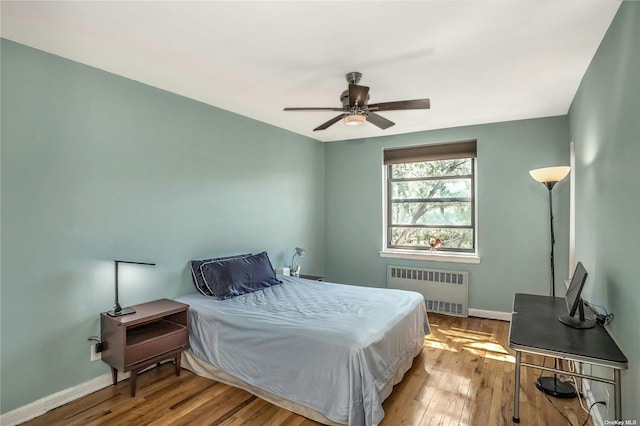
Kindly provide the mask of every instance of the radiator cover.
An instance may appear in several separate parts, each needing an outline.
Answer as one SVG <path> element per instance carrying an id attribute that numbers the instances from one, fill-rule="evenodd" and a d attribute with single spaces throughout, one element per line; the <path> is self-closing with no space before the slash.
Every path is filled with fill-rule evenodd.
<path id="1" fill-rule="evenodd" d="M 436 269 L 387 265 L 387 288 L 415 291 L 424 295 L 427 310 L 429 311 L 458 316 L 468 316 L 468 296 L 469 272 L 463 271 L 440 270 Z"/>

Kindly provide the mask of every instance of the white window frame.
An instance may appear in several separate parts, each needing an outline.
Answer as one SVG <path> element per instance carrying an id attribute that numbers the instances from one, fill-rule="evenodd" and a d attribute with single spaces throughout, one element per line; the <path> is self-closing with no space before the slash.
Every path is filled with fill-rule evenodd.
<path id="1" fill-rule="evenodd" d="M 474 224 L 474 252 L 432 251 L 421 249 L 410 249 L 388 248 L 388 192 L 389 167 L 382 162 L 382 225 L 382 248 L 379 252 L 380 257 L 389 258 L 424 260 L 439 262 L 460 263 L 479 264 L 481 259 L 479 255 L 478 237 L 479 233 L 478 212 L 478 185 L 477 158 L 473 158 L 474 176 L 473 181 L 474 189 L 473 204 Z M 384 160 L 384 149 L 382 155 Z"/>

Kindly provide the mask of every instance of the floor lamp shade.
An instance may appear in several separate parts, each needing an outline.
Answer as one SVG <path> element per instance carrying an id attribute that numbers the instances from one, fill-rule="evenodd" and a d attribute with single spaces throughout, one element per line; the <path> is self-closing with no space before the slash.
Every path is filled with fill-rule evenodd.
<path id="1" fill-rule="evenodd" d="M 548 187 L 551 186 L 550 190 L 555 184 L 563 179 L 568 175 L 570 171 L 570 167 L 566 166 L 557 166 L 553 167 L 550 167 L 535 169 L 529 172 L 533 179 L 539 182 L 544 184 Z"/>

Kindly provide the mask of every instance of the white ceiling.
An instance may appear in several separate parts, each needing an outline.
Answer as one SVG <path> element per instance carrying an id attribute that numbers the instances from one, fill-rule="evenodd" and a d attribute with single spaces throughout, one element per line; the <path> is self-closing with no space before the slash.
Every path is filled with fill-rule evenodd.
<path id="1" fill-rule="evenodd" d="M 1 1 L 2 37 L 323 141 L 345 140 L 483 123 L 561 115 L 566 114 L 587 67 L 620 5 L 620 0 L 445 0 L 441 1 L 277 1 L 187 2 L 169 1 L 123 2 Z M 385 112 L 380 114 L 397 124 L 384 131 L 368 123 L 355 129 L 340 122 L 324 131 L 312 132 L 313 128 L 335 116 L 335 112 L 283 112 L 283 107 L 340 107 L 339 94 L 348 87 L 344 75 L 354 70 L 365 74 L 360 84 L 370 86 L 370 103 L 423 98 L 431 98 L 431 110 Z"/>

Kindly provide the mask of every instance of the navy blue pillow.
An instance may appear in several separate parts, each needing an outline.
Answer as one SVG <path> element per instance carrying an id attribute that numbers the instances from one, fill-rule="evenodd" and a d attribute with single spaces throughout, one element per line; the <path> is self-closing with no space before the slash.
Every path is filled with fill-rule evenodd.
<path id="1" fill-rule="evenodd" d="M 247 254 L 235 255 L 231 256 L 221 257 L 203 260 L 194 260 L 190 261 L 192 276 L 193 283 L 197 290 L 202 294 L 206 296 L 213 296 L 213 294 L 206 284 L 202 276 L 201 270 L 201 266 L 205 263 L 229 259 L 251 256 L 251 252 Z"/>
<path id="2" fill-rule="evenodd" d="M 245 257 L 210 262 L 203 264 L 200 268 L 205 282 L 207 286 L 218 299 L 229 299 L 240 295 L 257 291 L 281 283 L 277 278 L 266 252 Z"/>

